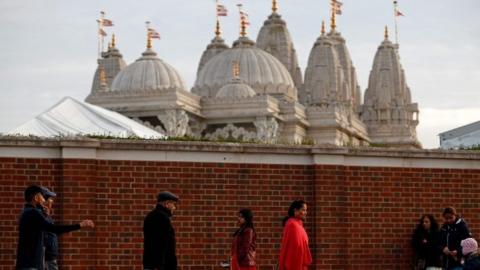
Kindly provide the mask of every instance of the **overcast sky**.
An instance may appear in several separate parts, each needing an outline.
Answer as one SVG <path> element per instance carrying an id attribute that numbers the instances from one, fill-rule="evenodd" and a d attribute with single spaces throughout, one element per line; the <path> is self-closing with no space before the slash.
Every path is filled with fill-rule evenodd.
<path id="1" fill-rule="evenodd" d="M 24 123 L 53 105 L 66 95 L 82 100 L 89 94 L 96 64 L 97 50 L 97 20 L 100 10 L 106 11 L 106 17 L 114 21 L 115 26 L 107 29 L 108 34 L 114 32 L 117 37 L 117 46 L 128 64 L 138 58 L 145 49 L 145 21 L 149 20 L 162 36 L 162 40 L 154 42 L 154 49 L 161 58 L 176 68 L 183 77 L 189 88 L 193 85 L 198 62 L 202 52 L 213 37 L 215 18 L 215 0 L 144 0 L 140 1 L 96 0 L 24 0 L 20 1 L 0 0 L 0 132 L 6 132 Z M 399 9 L 406 17 L 399 17 L 399 38 L 401 59 L 412 94 L 413 101 L 418 103 L 420 108 L 420 123 L 417 129 L 419 139 L 425 148 L 438 148 L 438 133 L 466 124 L 480 120 L 480 0 L 399 0 Z M 343 0 L 343 15 L 338 18 L 337 28 L 346 40 L 359 80 L 362 92 L 367 88 L 369 74 L 376 50 L 383 39 L 383 27 L 388 24 L 393 39 L 394 24 L 392 0 Z M 279 0 L 279 12 L 286 21 L 297 51 L 300 65 L 304 72 L 310 50 L 320 31 L 321 20 L 329 20 L 329 0 Z M 230 45 L 238 36 L 238 18 L 236 3 L 242 3 L 250 18 L 251 26 L 248 30 L 249 37 L 255 41 L 260 27 L 271 12 L 271 0 L 223 0 L 229 11 L 229 16 L 221 19 L 223 36 Z"/>

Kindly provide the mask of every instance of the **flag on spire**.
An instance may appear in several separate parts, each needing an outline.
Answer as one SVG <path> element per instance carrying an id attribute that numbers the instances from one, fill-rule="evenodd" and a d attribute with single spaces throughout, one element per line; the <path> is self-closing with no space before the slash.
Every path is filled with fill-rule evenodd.
<path id="1" fill-rule="evenodd" d="M 398 10 L 395 10 L 395 14 L 397 17 L 402 16 L 406 16 Z"/>
<path id="2" fill-rule="evenodd" d="M 220 4 L 217 4 L 216 10 L 217 14 L 217 16 L 227 16 L 227 12 L 228 12 L 225 6 Z"/>
<path id="3" fill-rule="evenodd" d="M 113 21 L 109 19 L 106 19 L 102 18 L 102 20 L 101 18 L 102 26 L 107 27 L 109 27 L 114 26 Z"/>
<path id="4" fill-rule="evenodd" d="M 99 35 L 104 37 L 108 35 L 107 34 L 102 28 L 99 28 L 98 33 Z"/>
<path id="5" fill-rule="evenodd" d="M 148 32 L 148 33 L 150 36 L 150 38 L 155 39 L 161 39 L 160 33 L 154 29 L 152 28 L 147 28 Z"/>
<path id="6" fill-rule="evenodd" d="M 332 0 L 331 4 L 332 6 L 333 11 L 334 9 L 335 14 L 340 15 L 342 14 L 342 12 L 341 8 L 343 4 L 343 3 L 337 0 Z"/>
<path id="7" fill-rule="evenodd" d="M 250 25 L 249 18 L 248 19 L 248 14 L 244 11 L 242 9 L 243 5 L 241 4 L 237 4 L 237 5 L 239 8 L 240 17 L 241 21 L 245 23 L 245 25 Z"/>

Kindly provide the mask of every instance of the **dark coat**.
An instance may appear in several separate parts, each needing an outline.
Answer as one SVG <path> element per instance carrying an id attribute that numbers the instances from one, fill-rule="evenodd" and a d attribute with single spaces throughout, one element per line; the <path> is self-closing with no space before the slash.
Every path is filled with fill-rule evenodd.
<path id="1" fill-rule="evenodd" d="M 44 246 L 44 232 L 63 233 L 81 229 L 79 224 L 71 225 L 55 225 L 47 220 L 44 216 L 41 209 L 37 208 L 30 204 L 26 204 L 21 214 L 19 222 L 19 236 L 17 249 L 16 268 L 35 268 L 41 270 L 43 270 L 44 258 L 44 254 L 43 250 Z"/>
<path id="2" fill-rule="evenodd" d="M 442 259 L 442 251 L 439 244 L 440 238 L 440 232 L 436 231 L 427 231 L 422 228 L 417 228 L 414 233 L 412 239 L 412 243 L 417 259 L 425 260 L 425 268 L 430 266 L 435 267 L 442 267 L 441 257 Z"/>
<path id="3" fill-rule="evenodd" d="M 155 209 L 150 212 L 146 217 L 144 221 L 143 231 L 144 235 L 144 246 L 143 263 L 144 269 L 173 270 L 177 269 L 176 247 L 175 232 L 170 220 L 171 216 L 171 212 L 166 208 L 159 204 L 158 204 Z"/>
<path id="4" fill-rule="evenodd" d="M 450 256 L 443 255 L 443 260 L 444 266 L 446 270 L 452 269 L 456 267 L 461 267 L 460 261 L 462 253 L 460 244 L 462 240 L 472 237 L 467 225 L 463 219 L 459 218 L 458 217 L 452 225 L 446 224 L 443 225 L 440 231 L 441 232 L 440 247 L 442 250 L 448 246 L 449 250 L 453 251 L 456 250 L 457 252 L 457 256 L 458 257 L 454 258 Z"/>
<path id="5" fill-rule="evenodd" d="M 58 237 L 56 233 L 50 232 L 44 232 L 44 236 L 45 254 L 45 261 L 51 261 L 56 260 L 59 254 L 58 239 Z M 46 215 L 46 219 L 53 224 L 54 223 L 52 218 Z"/>
<path id="6" fill-rule="evenodd" d="M 466 257 L 463 267 L 463 270 L 480 270 L 480 257 L 477 255 L 479 254 L 473 254 L 471 255 Z"/>
<path id="7" fill-rule="evenodd" d="M 234 249 L 236 252 L 236 256 L 238 263 L 240 267 L 247 267 L 256 265 L 255 259 L 256 253 L 256 233 L 252 228 L 248 227 L 240 230 L 235 234 L 233 245 L 235 245 Z"/>

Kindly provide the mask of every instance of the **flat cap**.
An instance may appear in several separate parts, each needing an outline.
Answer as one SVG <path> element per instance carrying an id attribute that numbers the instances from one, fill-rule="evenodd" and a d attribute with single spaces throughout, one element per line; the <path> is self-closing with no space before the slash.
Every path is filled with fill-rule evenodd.
<path id="1" fill-rule="evenodd" d="M 45 187 L 41 187 L 42 189 L 42 193 L 45 199 L 47 199 L 51 197 L 56 197 L 57 194 L 54 192 Z"/>
<path id="2" fill-rule="evenodd" d="M 157 196 L 157 202 L 161 202 L 169 200 L 173 201 L 177 201 L 179 200 L 178 196 L 168 191 L 161 191 Z"/>

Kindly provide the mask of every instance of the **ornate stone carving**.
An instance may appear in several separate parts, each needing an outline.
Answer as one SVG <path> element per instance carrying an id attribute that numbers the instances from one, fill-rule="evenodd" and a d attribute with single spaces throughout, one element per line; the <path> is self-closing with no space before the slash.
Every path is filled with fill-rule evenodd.
<path id="1" fill-rule="evenodd" d="M 254 123 L 255 126 L 257 130 L 257 139 L 260 141 L 268 143 L 274 143 L 278 139 L 279 131 L 279 125 L 275 118 L 270 118 L 268 121 L 267 117 L 259 117 Z"/>
<path id="2" fill-rule="evenodd" d="M 189 122 L 189 118 L 187 114 L 184 110 L 178 110 L 172 109 L 170 110 L 165 110 L 165 115 L 158 115 L 157 118 L 161 121 L 165 128 L 166 134 L 167 136 L 176 137 L 182 137 L 186 135 L 190 132 L 188 122 Z"/>
<path id="3" fill-rule="evenodd" d="M 255 139 L 257 137 L 255 132 L 250 132 L 245 129 L 242 127 L 237 127 L 233 124 L 229 124 L 223 128 L 218 128 L 215 132 L 204 135 L 206 139 L 215 140 L 232 138 L 236 140 L 251 141 Z"/>

